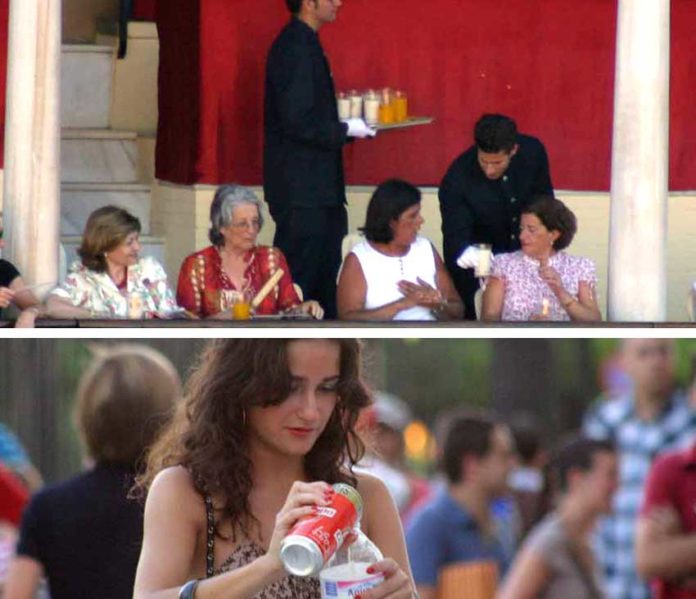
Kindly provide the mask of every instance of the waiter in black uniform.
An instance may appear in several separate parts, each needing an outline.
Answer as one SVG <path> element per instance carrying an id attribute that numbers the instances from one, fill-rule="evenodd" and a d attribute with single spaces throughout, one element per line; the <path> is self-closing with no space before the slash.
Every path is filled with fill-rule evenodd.
<path id="1" fill-rule="evenodd" d="M 476 124 L 474 133 L 475 143 L 454 161 L 441 182 L 439 193 L 445 263 L 465 306 L 465 319 L 475 319 L 474 296 L 479 285 L 471 268 L 460 268 L 456 261 L 469 246 L 480 243 L 491 243 L 493 253 L 511 252 L 521 248 L 518 237 L 521 211 L 539 195 L 549 195 L 553 193 L 546 150 L 537 138 L 517 133 L 516 123 L 505 115 L 487 114 L 482 116 Z"/>
<path id="2" fill-rule="evenodd" d="M 336 317 L 336 279 L 341 262 L 341 243 L 347 232 L 346 199 L 341 147 L 352 137 L 367 137 L 375 134 L 360 118 L 339 122 L 335 90 L 329 65 L 319 40 L 318 31 L 325 24 L 335 21 L 342 0 L 285 0 L 292 18 L 274 41 L 267 58 L 265 88 L 264 194 L 276 226 L 274 245 L 280 248 L 288 260 L 293 280 L 301 286 L 305 300 L 312 299 L 323 305 L 327 319 Z"/>

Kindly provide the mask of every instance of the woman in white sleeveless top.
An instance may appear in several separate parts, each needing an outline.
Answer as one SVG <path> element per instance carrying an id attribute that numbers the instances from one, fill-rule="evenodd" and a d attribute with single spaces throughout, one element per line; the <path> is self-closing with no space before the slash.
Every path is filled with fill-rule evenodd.
<path id="1" fill-rule="evenodd" d="M 409 320 L 420 321 L 457 319 L 462 317 L 463 309 L 461 301 L 439 255 L 428 239 L 417 235 L 424 221 L 420 213 L 421 194 L 417 188 L 404 181 L 393 179 L 382 183 L 374 193 L 368 206 L 365 225 L 362 229 L 366 239 L 355 246 L 345 259 L 339 279 L 337 294 L 339 318 L 343 320 Z"/>

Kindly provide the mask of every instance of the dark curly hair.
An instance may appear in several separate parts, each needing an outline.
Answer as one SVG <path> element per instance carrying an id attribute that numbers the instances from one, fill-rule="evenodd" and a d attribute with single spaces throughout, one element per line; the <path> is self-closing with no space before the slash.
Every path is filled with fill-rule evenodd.
<path id="1" fill-rule="evenodd" d="M 488 153 L 497 153 L 502 151 L 509 154 L 512 150 L 517 142 L 517 129 L 515 121 L 505 115 L 495 114 L 484 114 L 477 122 L 475 126 L 474 135 L 476 146 L 482 151 Z"/>
<path id="2" fill-rule="evenodd" d="M 558 251 L 567 248 L 572 241 L 577 231 L 577 221 L 573 212 L 561 201 L 551 196 L 538 196 L 533 203 L 521 210 L 522 214 L 532 214 L 536 216 L 549 231 L 558 231 L 560 234 L 553 244 L 553 248 Z"/>
<path id="3" fill-rule="evenodd" d="M 391 223 L 410 207 L 421 202 L 421 194 L 418 188 L 405 181 L 397 179 L 390 179 L 380 184 L 373 194 L 368 205 L 364 227 L 358 229 L 364 234 L 366 239 L 378 243 L 389 243 L 394 238 Z"/>
<path id="4" fill-rule="evenodd" d="M 248 535 L 255 520 L 248 500 L 252 487 L 253 464 L 248 454 L 245 409 L 281 404 L 291 393 L 291 376 L 287 360 L 287 348 L 292 339 L 228 339 L 212 341 L 202 352 L 199 363 L 187 382 L 185 397 L 170 425 L 149 452 L 146 471 L 138 478 L 132 495 L 143 497 L 158 472 L 170 466 L 182 465 L 191 473 L 195 490 L 202 495 L 215 495 L 223 498 L 223 519 L 229 519 L 234 525 L 232 529 Z M 329 483 L 344 482 L 355 485 L 357 481 L 351 469 L 364 455 L 364 446 L 355 429 L 360 410 L 370 404 L 371 396 L 362 378 L 361 343 L 353 339 L 332 340 L 340 347 L 340 367 L 336 406 L 324 430 L 304 459 L 307 476 L 312 480 L 323 480 Z"/>

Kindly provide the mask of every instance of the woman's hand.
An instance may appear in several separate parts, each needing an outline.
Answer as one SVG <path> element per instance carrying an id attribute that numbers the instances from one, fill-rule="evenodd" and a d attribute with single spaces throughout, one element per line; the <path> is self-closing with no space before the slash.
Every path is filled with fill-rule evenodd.
<path id="1" fill-rule="evenodd" d="M 399 289 L 404 295 L 405 299 L 413 306 L 417 305 L 432 309 L 442 306 L 443 298 L 439 290 L 433 287 L 421 279 L 417 277 L 417 284 L 406 280 L 399 281 L 398 285 Z"/>
<path id="2" fill-rule="evenodd" d="M 565 291 L 560 275 L 553 267 L 542 264 L 539 270 L 539 274 L 541 278 L 548 286 L 557 297 L 560 297 Z"/>
<path id="3" fill-rule="evenodd" d="M 22 311 L 18 317 L 15 324 L 15 328 L 34 328 L 36 319 L 39 315 L 40 311 L 37 307 L 31 307 Z"/>
<path id="4" fill-rule="evenodd" d="M 323 319 L 324 315 L 324 311 L 320 304 L 316 301 L 312 300 L 308 300 L 296 306 L 293 310 L 302 313 L 307 314 L 318 320 Z"/>
<path id="5" fill-rule="evenodd" d="M 323 482 L 306 483 L 297 481 L 292 486 L 283 506 L 276 516 L 275 524 L 267 554 L 277 560 L 278 567 L 282 569 L 282 564 L 279 558 L 281 541 L 287 535 L 289 531 L 300 519 L 314 515 L 318 506 L 330 505 L 335 490 L 328 484 Z"/>
<path id="6" fill-rule="evenodd" d="M 414 591 L 410 578 L 403 570 L 395 560 L 387 558 L 370 566 L 367 570 L 368 574 L 380 572 L 384 575 L 385 581 L 377 586 L 367 591 L 363 592 L 359 595 L 360 599 L 381 599 L 385 598 L 394 599 L 412 599 L 415 595 Z"/>
<path id="7" fill-rule="evenodd" d="M 0 287 L 0 308 L 7 308 L 14 300 L 15 295 L 14 291 L 7 287 Z"/>

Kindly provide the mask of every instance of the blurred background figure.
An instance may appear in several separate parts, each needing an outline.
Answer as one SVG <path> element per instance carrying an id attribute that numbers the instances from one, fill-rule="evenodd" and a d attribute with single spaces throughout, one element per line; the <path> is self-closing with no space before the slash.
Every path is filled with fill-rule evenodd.
<path id="1" fill-rule="evenodd" d="M 512 566 L 498 595 L 498 599 L 599 599 L 605 597 L 602 588 L 601 572 L 596 563 L 591 545 L 592 536 L 599 517 L 611 511 L 613 495 L 617 485 L 617 458 L 612 444 L 607 441 L 594 441 L 579 436 L 563 444 L 550 464 L 550 480 L 557 502 L 555 509 L 532 530 Z"/>
<path id="2" fill-rule="evenodd" d="M 404 524 L 416 508 L 423 504 L 431 494 L 430 487 L 426 480 L 418 476 L 410 467 L 406 458 L 404 433 L 413 419 L 412 410 L 404 401 L 391 394 L 383 392 L 375 392 L 373 405 L 367 409 L 366 419 L 366 455 L 355 470 L 369 473 L 381 479 L 386 485 L 396 504 Z"/>
<path id="3" fill-rule="evenodd" d="M 407 530 L 407 545 L 415 579 L 421 599 L 462 596 L 463 587 L 459 587 L 455 595 L 449 595 L 441 588 L 444 572 L 464 566 L 453 578 L 463 580 L 469 565 L 481 566 L 490 573 L 493 585 L 497 576 L 505 572 L 512 558 L 492 508 L 493 501 L 507 493 L 507 480 L 514 463 L 513 443 L 508 427 L 488 417 L 460 414 L 450 420 L 441 449 L 441 465 L 447 481 L 446 487 L 441 490 L 415 514 Z M 472 591 L 466 596 L 475 599 L 485 596 Z"/>
<path id="4" fill-rule="evenodd" d="M 636 555 L 638 572 L 644 578 L 651 581 L 652 592 L 655 599 L 682 599 L 696 597 L 696 440 L 690 447 L 658 457 L 652 467 L 647 481 L 636 533 Z M 696 358 L 692 358 L 691 365 L 690 400 L 693 407 L 696 396 Z"/>
<path id="5" fill-rule="evenodd" d="M 33 492 L 39 489 L 43 483 L 41 475 L 30 459 L 24 447 L 16 435 L 4 424 L 0 421 L 0 463 L 9 469 L 16 475 L 21 478 L 29 490 Z"/>
<path id="6" fill-rule="evenodd" d="M 16 557 L 10 568 L 4 596 L 8 599 L 32 599 L 42 578 L 46 576 L 52 599 L 83 597 L 120 598 L 131 597 L 142 535 L 142 506 L 127 496 L 140 462 L 149 446 L 169 419 L 180 393 L 180 380 L 173 365 L 158 352 L 148 347 L 133 345 L 123 345 L 110 348 L 95 348 L 94 360 L 82 377 L 77 396 L 76 422 L 91 466 L 86 472 L 58 485 L 47 487 L 32 498 L 23 516 Z"/>
<path id="7" fill-rule="evenodd" d="M 5 581 L 9 565 L 12 559 L 17 538 L 17 532 L 22 513 L 29 499 L 29 491 L 20 479 L 9 469 L 0 463 L 0 596 L 2 596 Z"/>
<path id="8" fill-rule="evenodd" d="M 520 538 L 524 538 L 529 531 L 547 511 L 545 488 L 544 471 L 547 460 L 547 453 L 544 447 L 540 425 L 536 417 L 529 413 L 522 413 L 514 416 L 510 424 L 517 454 L 518 462 L 509 477 L 508 484 L 517 509 L 520 528 Z"/>
<path id="9" fill-rule="evenodd" d="M 597 541 L 598 556 L 604 570 L 606 594 L 615 599 L 648 599 L 651 595 L 649 588 L 637 572 L 635 554 L 635 532 L 645 485 L 653 459 L 664 452 L 688 446 L 696 435 L 696 415 L 685 393 L 677 387 L 675 346 L 674 339 L 625 339 L 621 346 L 621 358 L 624 369 L 633 382 L 632 391 L 616 398 L 600 402 L 588 412 L 583 429 L 590 438 L 615 441 L 620 464 L 619 484 L 612 512 L 601 521 Z"/>

